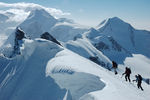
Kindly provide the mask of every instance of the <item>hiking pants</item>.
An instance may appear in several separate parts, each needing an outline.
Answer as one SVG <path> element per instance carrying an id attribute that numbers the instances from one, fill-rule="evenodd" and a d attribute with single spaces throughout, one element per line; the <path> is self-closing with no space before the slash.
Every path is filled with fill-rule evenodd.
<path id="1" fill-rule="evenodd" d="M 126 82 L 128 79 L 130 83 L 130 74 L 126 74 L 125 76 Z"/>
<path id="2" fill-rule="evenodd" d="M 143 89 L 141 85 L 141 82 L 138 82 L 137 87 L 141 89 L 143 92 Z"/>

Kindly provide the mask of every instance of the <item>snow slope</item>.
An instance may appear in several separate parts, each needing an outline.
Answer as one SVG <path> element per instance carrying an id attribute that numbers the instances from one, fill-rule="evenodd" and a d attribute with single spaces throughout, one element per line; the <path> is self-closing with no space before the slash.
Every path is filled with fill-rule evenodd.
<path id="1" fill-rule="evenodd" d="M 13 31 L 17 25 L 18 26 L 21 22 L 22 21 L 18 21 L 12 20 L 14 16 L 14 14 L 13 13 L 5 12 L 1 12 L 0 10 L 0 36 L 1 34 L 4 35 L 9 36 Z"/>
<path id="2" fill-rule="evenodd" d="M 0 48 L 7 39 L 7 36 L 5 34 L 1 34 L 0 37 Z"/>
<path id="3" fill-rule="evenodd" d="M 20 27 L 27 33 L 27 37 L 28 36 L 31 38 L 39 38 L 41 34 L 45 32 L 49 32 L 51 27 L 56 24 L 57 20 L 47 12 L 43 9 L 42 8 L 38 8 L 34 10 L 33 10 L 24 22 L 23 22 L 18 26 Z"/>
<path id="4" fill-rule="evenodd" d="M 150 88 L 147 84 L 143 84 L 144 92 L 138 90 L 135 84 L 126 82 L 122 79 L 120 77 L 123 70 L 119 66 L 118 75 L 114 75 L 114 73 L 104 68 L 77 54 L 73 53 L 73 52 L 58 45 L 50 41 L 42 39 L 33 39 L 35 40 L 24 39 L 24 44 L 21 50 L 21 55 L 17 55 L 12 58 L 7 58 L 1 55 L 0 61 L 2 65 L 1 69 L 0 80 L 0 99 L 5 100 L 36 100 L 49 100 L 47 99 L 56 100 L 61 100 L 65 99 L 72 100 L 106 100 L 115 99 L 128 100 L 132 99 L 141 100 L 148 100 L 149 96 L 148 93 L 150 93 Z"/>
<path id="5" fill-rule="evenodd" d="M 64 46 L 70 50 L 80 55 L 81 56 L 82 56 L 90 60 L 91 60 L 96 63 L 108 69 L 110 69 L 112 65 L 110 60 L 103 54 L 94 47 L 86 38 L 82 37 L 83 38 L 77 38 L 77 40 L 73 41 L 68 41 L 67 44 L 66 42 Z"/>
<path id="6" fill-rule="evenodd" d="M 46 65 L 51 58 L 58 52 L 64 49 L 55 43 L 50 42 L 47 40 L 41 39 L 37 39 L 33 40 L 23 39 L 23 44 L 21 48 L 21 54 L 17 55 L 12 58 L 7 58 L 4 56 L 0 56 L 2 57 L 0 61 L 2 65 L 1 70 L 2 71 L 0 83 L 0 99 L 7 100 L 12 99 L 10 100 L 22 99 L 20 100 L 28 99 L 30 100 L 35 99 L 39 100 L 43 99 L 47 100 L 49 98 L 57 100 L 62 100 L 62 98 L 67 98 L 65 99 L 71 100 L 71 99 L 75 100 L 79 98 L 83 95 L 92 91 L 99 90 L 97 89 L 101 89 L 106 85 L 101 81 L 100 81 L 98 77 L 94 75 L 84 73 L 80 73 L 74 74 L 71 77 L 67 75 L 66 76 L 61 78 L 62 80 L 66 78 L 67 76 L 67 80 L 69 77 L 70 79 L 71 84 L 74 84 L 72 83 L 72 79 L 76 80 L 80 79 L 81 80 L 76 88 L 72 88 L 72 86 L 73 85 L 68 84 L 67 87 L 61 87 L 61 85 L 60 84 L 56 84 L 51 76 L 49 77 L 48 75 L 44 74 L 46 69 L 42 66 L 46 66 Z M 8 44 L 13 48 L 16 31 L 9 38 L 9 40 L 5 43 Z M 89 83 L 86 88 L 82 90 L 77 94 L 74 92 L 76 91 L 86 84 L 87 83 Z M 66 72 L 62 68 L 61 72 L 62 71 L 61 73 Z M 67 51 L 66 53 L 71 54 L 71 51 Z M 53 73 L 56 73 L 55 69 L 58 67 L 54 68 Z M 89 79 L 86 81 L 82 79 L 87 78 Z M 81 57 L 78 54 L 77 57 Z M 66 86 L 65 84 L 61 84 L 64 86 Z M 94 86 L 91 89 L 90 86 Z M 65 91 L 66 88 L 69 91 Z M 50 84 L 48 86 L 48 83 L 52 83 Z M 53 95 L 56 94 L 57 92 L 57 95 Z M 82 84 L 81 86 L 79 85 Z M 101 85 L 96 85 L 99 84 Z M 50 94 L 52 95 L 47 95 Z"/>
<path id="7" fill-rule="evenodd" d="M 83 34 L 91 43 L 94 47 L 100 51 L 110 59 L 115 61 L 118 63 L 123 63 L 126 58 L 127 57 L 131 57 L 133 53 L 134 54 L 140 54 L 150 57 L 150 52 L 149 54 L 150 48 L 149 44 L 150 40 L 150 32 L 148 31 L 142 30 L 138 30 L 134 29 L 131 25 L 125 22 L 119 18 L 118 17 L 115 17 L 105 20 L 99 24 L 96 28 L 92 28 Z M 145 48 L 147 49 L 142 49 Z"/>
<path id="8" fill-rule="evenodd" d="M 113 60 L 117 62 L 118 63 L 123 63 L 123 61 L 124 61 L 126 57 L 132 56 L 132 54 L 127 50 L 129 49 L 126 49 L 118 42 L 111 36 L 100 33 L 99 31 L 93 28 L 90 29 L 90 30 L 84 33 L 85 37 L 89 40 L 94 47 L 100 51 L 105 55 L 111 60 Z"/>
<path id="9" fill-rule="evenodd" d="M 150 52 L 149 54 L 150 48 L 150 44 L 149 46 L 150 38 L 150 32 L 148 31 L 142 30 L 138 30 L 134 29 L 131 25 L 125 22 L 119 18 L 117 17 L 112 17 L 114 18 L 110 18 L 104 21 L 100 24 L 97 28 L 99 32 L 106 35 L 107 36 L 112 36 L 114 39 L 115 40 L 123 47 L 127 50 L 131 52 L 131 53 L 138 54 L 142 54 L 148 57 L 150 57 Z M 147 49 L 142 49 L 145 48 Z"/>
<path id="10" fill-rule="evenodd" d="M 133 57 L 127 57 L 124 62 L 125 66 L 129 66 L 133 71 L 133 74 L 140 74 L 145 78 L 150 78 L 150 65 L 149 67 L 150 63 L 150 59 L 144 56 L 145 55 L 137 54 L 133 54 Z"/>
<path id="11" fill-rule="evenodd" d="M 10 57 L 16 54 L 14 53 L 15 51 L 20 52 L 20 50 L 22 46 L 24 41 L 22 40 L 24 39 L 18 39 L 20 40 L 16 39 L 19 38 L 16 36 L 21 34 L 22 35 L 23 33 L 23 38 L 27 37 L 26 36 L 26 33 L 22 30 L 20 28 L 16 28 L 13 32 L 13 33 L 9 35 L 9 36 L 5 41 L 1 47 L 0 49 L 0 53 L 1 53 L 7 57 Z"/>
<path id="12" fill-rule="evenodd" d="M 87 30 L 85 27 L 79 27 L 82 25 L 79 25 L 71 20 L 70 19 L 62 18 L 57 19 L 55 18 L 49 13 L 43 9 L 42 8 L 39 8 L 32 10 L 28 17 L 23 21 L 25 22 L 22 22 L 19 26 L 26 34 L 27 32 L 27 36 L 34 39 L 35 38 L 39 38 L 41 34 L 46 33 L 44 32 L 48 32 L 58 40 L 63 42 L 67 42 L 66 41 L 74 39 L 75 36 L 79 34 L 81 34 Z"/>
<path id="13" fill-rule="evenodd" d="M 64 50 L 60 52 L 54 57 L 54 58 L 49 61 L 47 65 L 46 72 L 48 76 L 52 76 L 61 87 L 66 88 L 69 90 L 74 100 L 106 100 L 115 99 L 120 100 L 118 99 L 125 100 L 132 100 L 130 99 L 139 100 L 148 100 L 149 98 L 148 92 L 149 93 L 150 93 L 149 89 L 150 87 L 146 84 L 144 84 L 145 91 L 143 92 L 137 89 L 136 85 L 132 83 L 125 82 L 125 80 L 119 77 L 121 76 L 120 74 L 116 76 L 111 72 L 98 66 L 98 65 L 82 57 L 79 57 L 77 54 L 73 53 L 67 51 L 69 50 Z M 97 79 L 93 77 L 95 76 L 99 77 L 101 81 L 96 81 Z M 92 92 L 86 93 L 86 92 L 94 89 L 95 87 L 96 89 L 96 90 Z M 91 75 L 86 78 L 84 75 L 84 74 Z M 120 68 L 118 69 L 120 70 L 119 73 L 121 73 L 122 72 Z M 77 97 L 83 93 L 84 95 Z M 78 73 L 81 76 L 79 77 L 78 78 Z M 85 85 L 84 83 L 83 81 L 85 81 Z"/>
<path id="14" fill-rule="evenodd" d="M 61 89 L 55 82 L 51 77 L 46 77 L 45 74 L 45 70 L 48 59 L 49 60 L 58 52 L 62 50 L 63 49 L 54 43 L 44 40 L 37 39 L 35 40 L 25 40 L 24 47 L 24 49 L 22 49 L 22 55 L 19 55 L 11 59 L 8 59 L 9 61 L 6 67 L 3 68 L 5 69 L 2 69 L 0 84 L 0 99 L 3 100 L 49 100 L 47 99 L 56 100 L 61 100 L 64 98 L 66 91 L 65 89 Z M 5 62 L 1 60 L 0 61 L 5 64 L 7 62 Z"/>
<path id="15" fill-rule="evenodd" d="M 69 41 L 70 40 L 75 40 L 77 36 L 83 34 L 86 30 L 87 32 L 87 28 L 82 26 L 75 23 L 70 23 L 72 24 L 68 23 L 64 22 L 65 23 L 58 23 L 53 27 L 52 28 L 50 32 L 54 37 L 60 41 L 65 42 Z"/>
<path id="16" fill-rule="evenodd" d="M 63 18 L 57 19 L 52 16 L 47 12 L 41 8 L 38 8 L 33 10 L 24 22 L 19 25 L 21 28 L 16 28 L 4 43 L 4 37 L 0 41 L 1 45 L 0 50 L 0 70 L 0 100 L 68 100 L 109 100 L 113 99 L 122 100 L 149 100 L 150 96 L 150 86 L 144 82 L 142 84 L 144 91 L 140 91 L 136 86 L 136 83 L 131 82 L 131 83 L 126 82 L 124 78 L 121 77 L 121 75 L 124 71 L 125 66 L 131 67 L 132 73 L 130 78 L 134 79 L 134 75 L 138 73 L 142 75 L 144 79 L 149 78 L 149 68 L 150 64 L 149 53 L 149 44 L 150 40 L 148 31 L 137 30 L 127 23 L 116 17 L 103 21 L 96 29 L 92 28 L 89 31 L 84 27 L 72 21 L 72 20 Z M 112 71 L 106 70 L 111 68 L 111 62 L 108 58 L 116 61 L 122 63 L 123 61 L 125 65 L 119 65 L 117 70 L 119 74 L 115 75 Z M 40 39 L 41 35 L 46 32 L 49 32 L 48 40 Z M 21 34 L 22 32 L 24 35 L 21 39 L 17 38 L 17 34 Z M 1 19 L 7 20 L 7 16 L 0 15 Z M 57 41 L 57 44 L 51 41 Z M 138 56 L 137 53 L 141 53 Z M 62 46 L 59 45 L 61 42 Z M 9 28 L 11 27 L 5 26 Z"/>

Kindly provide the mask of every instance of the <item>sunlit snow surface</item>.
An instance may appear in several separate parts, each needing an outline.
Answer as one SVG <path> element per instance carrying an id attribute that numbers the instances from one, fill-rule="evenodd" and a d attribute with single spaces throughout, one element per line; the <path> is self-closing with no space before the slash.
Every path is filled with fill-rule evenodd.
<path id="1" fill-rule="evenodd" d="M 143 78 L 150 78 L 150 59 L 143 55 L 144 54 L 149 56 L 148 50 L 149 42 L 149 32 L 135 30 L 128 24 L 115 17 L 109 20 L 104 21 L 97 29 L 91 28 L 88 32 L 84 32 L 88 29 L 75 23 L 70 20 L 64 19 L 56 19 L 45 11 L 41 9 L 37 9 L 32 11 L 27 18 L 19 26 L 24 30 L 27 37 L 26 39 L 23 39 L 23 43 L 20 49 L 21 54 L 15 56 L 11 58 L 6 58 L 7 54 L 11 54 L 13 52 L 15 36 L 15 30 L 10 26 L 8 31 L 13 34 L 6 34 L 4 35 L 0 34 L 0 51 L 5 54 L 0 54 L 0 100 L 149 100 L 150 96 L 150 85 L 144 82 L 142 84 L 144 92 L 137 88 L 136 83 L 130 82 L 132 83 L 126 82 L 124 76 L 122 78 L 122 74 L 124 71 L 126 66 L 131 68 L 132 73 L 131 76 L 131 80 L 135 79 L 134 76 L 136 74 L 141 74 Z M 99 42 L 100 39 L 111 47 L 114 47 L 108 39 L 111 35 L 116 42 L 123 47 L 123 51 L 119 53 L 119 57 L 109 56 L 120 60 L 122 54 L 125 55 L 123 62 L 124 64 L 120 64 L 117 70 L 118 74 L 114 76 L 114 72 L 106 69 L 106 67 L 103 67 L 89 60 L 89 57 L 97 57 L 99 61 L 102 61 L 106 64 L 110 64 L 111 67 L 111 61 L 108 57 L 109 54 L 116 54 L 119 52 L 113 50 L 102 52 L 96 49 L 92 44 Z M 40 35 L 46 31 L 50 32 L 56 39 L 61 42 L 64 47 L 58 45 L 48 40 L 40 39 Z M 134 52 L 130 52 L 129 57 L 126 53 L 126 48 Z M 136 34 L 133 41 L 133 36 L 132 32 Z M 146 40 L 145 44 L 139 40 Z M 142 54 L 134 54 L 130 53 L 139 53 L 140 50 Z M 13 26 L 15 27 L 20 23 L 18 23 Z M 4 29 L 1 31 L 5 33 Z M 140 34 L 144 32 L 144 35 Z M 138 48 L 138 51 L 134 50 Z M 108 53 L 108 55 L 103 54 Z M 40 20 L 42 20 L 42 24 Z M 126 39 L 130 41 L 126 41 Z"/>

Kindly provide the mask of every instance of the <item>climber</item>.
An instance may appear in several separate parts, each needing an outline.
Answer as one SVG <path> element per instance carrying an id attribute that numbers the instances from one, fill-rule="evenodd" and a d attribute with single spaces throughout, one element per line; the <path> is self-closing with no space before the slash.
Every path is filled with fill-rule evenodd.
<path id="1" fill-rule="evenodd" d="M 114 70 L 115 76 L 117 74 L 117 70 L 116 70 L 118 66 L 118 64 L 114 61 L 112 61 L 112 67 Z"/>
<path id="2" fill-rule="evenodd" d="M 125 71 L 122 75 L 126 74 L 125 75 L 126 82 L 128 79 L 130 83 L 130 79 L 131 69 L 127 67 L 126 66 Z"/>
<path id="3" fill-rule="evenodd" d="M 133 82 L 136 81 L 137 83 L 137 87 L 141 89 L 143 92 L 143 89 L 141 85 L 142 81 L 142 77 L 139 73 L 138 75 L 135 75 L 135 78 L 137 79 L 133 80 Z"/>

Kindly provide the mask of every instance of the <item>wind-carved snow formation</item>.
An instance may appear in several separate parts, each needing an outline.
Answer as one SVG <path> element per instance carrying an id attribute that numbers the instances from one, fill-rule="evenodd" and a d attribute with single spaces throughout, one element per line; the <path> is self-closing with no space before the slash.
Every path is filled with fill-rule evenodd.
<path id="1" fill-rule="evenodd" d="M 134 74 L 140 73 L 145 80 L 149 78 L 150 52 L 149 44 L 150 40 L 150 32 L 142 30 L 138 30 L 134 29 L 131 25 L 123 21 L 119 18 L 115 17 L 105 20 L 95 28 L 88 28 L 84 26 L 77 24 L 73 20 L 65 18 L 61 18 L 57 19 L 41 8 L 36 9 L 32 10 L 28 17 L 21 23 L 14 23 L 16 27 L 11 30 L 11 34 L 9 36 L 4 30 L 5 27 L 0 26 L 0 31 L 3 31 L 8 38 L 0 40 L 1 43 L 0 48 L 0 100 L 102 100 L 108 100 L 112 99 L 123 100 L 129 100 L 133 99 L 140 100 L 149 100 L 150 86 L 145 82 L 141 83 L 145 91 L 142 92 L 136 88 L 136 83 L 128 83 L 124 81 L 124 79 L 120 78 L 124 70 L 125 66 L 131 67 L 132 73 L 131 78 L 134 79 Z M 114 75 L 113 71 L 111 71 L 112 63 L 111 65 L 111 60 L 115 60 L 116 62 L 121 64 L 118 67 L 118 75 Z M 0 15 L 0 19 L 4 19 L 0 23 L 5 23 L 7 16 Z"/>

